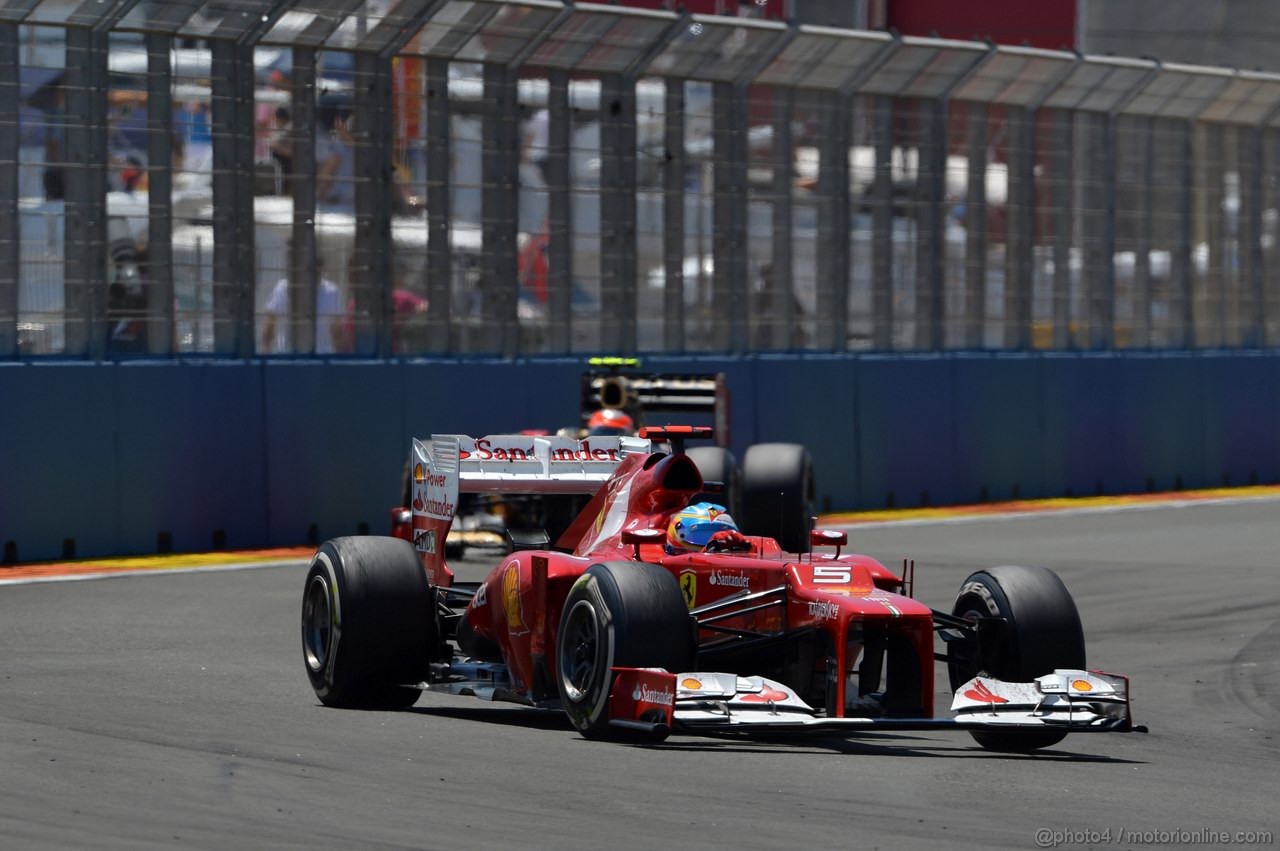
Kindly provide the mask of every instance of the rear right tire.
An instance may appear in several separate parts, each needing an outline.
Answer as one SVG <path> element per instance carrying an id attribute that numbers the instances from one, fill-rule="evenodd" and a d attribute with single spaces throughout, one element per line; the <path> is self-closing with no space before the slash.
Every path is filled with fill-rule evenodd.
<path id="1" fill-rule="evenodd" d="M 742 467 L 743 495 L 743 517 L 738 520 L 741 530 L 746 536 L 759 535 L 775 538 L 784 551 L 799 553 L 807 551 L 810 520 L 816 508 L 816 495 L 812 459 L 803 445 L 784 443 L 766 443 L 751 446 L 745 455 Z"/>
<path id="2" fill-rule="evenodd" d="M 722 446 L 691 447 L 686 452 L 689 458 L 695 462 L 704 481 L 721 482 L 724 490 L 718 494 L 705 493 L 696 495 L 690 502 L 695 503 L 702 501 L 723 505 L 737 522 L 742 513 L 741 493 L 742 489 L 741 470 L 732 453 Z"/>

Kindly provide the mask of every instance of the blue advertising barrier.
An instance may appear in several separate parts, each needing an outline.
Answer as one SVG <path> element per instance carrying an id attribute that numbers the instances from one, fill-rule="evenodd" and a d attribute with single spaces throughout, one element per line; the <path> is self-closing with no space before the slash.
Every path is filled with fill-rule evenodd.
<path id="1" fill-rule="evenodd" d="M 0 366 L 0 545 L 7 556 L 30 560 L 114 552 L 118 546 L 122 507 L 118 497 L 120 476 L 116 421 L 117 392 L 114 367 L 80 363 Z"/>
<path id="2" fill-rule="evenodd" d="M 954 479 L 956 452 L 955 442 L 956 406 L 953 358 L 934 355 L 891 357 L 868 357 L 857 361 L 857 462 L 860 479 L 858 506 L 876 508 L 947 504 L 961 498 Z M 823 458 L 816 458 L 819 489 L 824 488 Z"/>
<path id="3" fill-rule="evenodd" d="M 3 559 L 28 561 L 120 553 L 298 544 L 344 534 L 386 532 L 411 437 L 438 432 L 487 433 L 571 425 L 578 415 L 581 360 L 548 359 L 516 362 L 467 360 L 32 363 L 0 364 L 0 545 Z M 786 441 L 805 443 L 815 458 L 820 505 L 834 510 L 1280 482 L 1280 352 L 831 356 L 647 357 L 644 367 L 656 371 L 725 372 L 732 395 L 732 448 L 740 458 L 753 442 Z"/>
<path id="4" fill-rule="evenodd" d="M 121 517 L 114 551 L 132 553 L 169 549 L 187 551 L 260 545 L 267 537 L 270 502 L 266 471 L 267 449 L 263 427 L 264 390 L 261 370 L 239 363 L 176 364 L 147 362 L 100 367 L 102 374 L 114 374 L 115 398 L 114 457 L 118 459 L 118 477 L 112 497 Z"/>
<path id="5" fill-rule="evenodd" d="M 1052 496 L 1090 496 L 1142 489 L 1125 446 L 1127 381 L 1126 358 L 1111 353 L 1078 355 L 1047 354 L 1039 359 L 1041 420 L 1038 438 L 1042 460 L 1044 494 Z"/>
<path id="6" fill-rule="evenodd" d="M 1198 362 L 1203 397 L 1199 413 L 1203 417 L 1206 473 L 1210 484 L 1241 485 L 1280 481 L 1280 357 L 1244 354 L 1235 356 L 1214 353 L 1200 358 Z"/>

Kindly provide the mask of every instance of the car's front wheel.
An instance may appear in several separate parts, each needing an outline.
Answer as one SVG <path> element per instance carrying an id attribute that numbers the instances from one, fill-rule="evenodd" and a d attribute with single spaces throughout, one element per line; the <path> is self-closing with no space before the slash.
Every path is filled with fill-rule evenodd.
<path id="1" fill-rule="evenodd" d="M 575 583 L 566 598 L 557 635 L 557 682 L 562 705 L 575 729 L 588 738 L 604 738 L 609 732 L 608 704 L 613 678 L 612 667 L 659 667 L 675 673 L 692 668 L 696 643 L 684 597 L 673 574 L 658 566 L 634 562 L 608 562 L 591 566 Z"/>
<path id="2" fill-rule="evenodd" d="M 413 705 L 422 692 L 416 685 L 426 679 L 438 639 L 432 591 L 411 544 L 399 538 L 365 536 L 337 538 L 324 543 L 313 558 L 304 587 L 301 623 L 304 663 L 309 681 L 321 702 L 332 707 L 401 708 Z"/>
<path id="3" fill-rule="evenodd" d="M 1000 640 L 979 646 L 977 641 L 953 642 L 948 647 L 948 670 L 953 691 L 979 674 L 1010 682 L 1029 682 L 1056 669 L 1083 669 L 1085 665 L 1085 645 L 1079 614 L 1070 593 L 1056 573 L 1042 567 L 1003 566 L 984 569 L 969 576 L 962 585 L 953 608 L 953 614 L 971 621 L 987 617 L 1005 619 Z M 1067 733 L 1057 731 L 972 731 L 975 741 L 988 750 L 1020 752 L 1047 747 L 1060 742 Z"/>

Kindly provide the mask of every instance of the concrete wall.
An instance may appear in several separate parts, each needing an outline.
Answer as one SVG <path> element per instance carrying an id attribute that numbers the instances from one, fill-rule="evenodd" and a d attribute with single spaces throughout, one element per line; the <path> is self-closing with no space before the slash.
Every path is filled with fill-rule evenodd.
<path id="1" fill-rule="evenodd" d="M 154 551 L 164 535 L 175 551 L 295 544 L 342 534 L 385 531 L 410 436 L 449 431 L 477 434 L 571 424 L 576 414 L 580 361 L 566 359 L 513 363 L 468 361 L 352 362 L 227 362 L 29 363 L 0 365 L 0 545 L 22 560 Z M 830 510 L 1156 490 L 1280 481 L 1280 353 L 1173 354 L 940 355 L 852 357 L 648 358 L 648 370 L 725 371 L 733 397 L 732 441 L 739 458 L 750 443 L 777 440 L 806 443 L 817 461 L 819 497 Z"/>

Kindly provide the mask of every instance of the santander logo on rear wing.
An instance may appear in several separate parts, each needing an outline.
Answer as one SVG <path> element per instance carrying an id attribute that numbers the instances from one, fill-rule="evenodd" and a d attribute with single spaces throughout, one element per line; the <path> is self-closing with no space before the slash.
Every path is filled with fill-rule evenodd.
<path id="1" fill-rule="evenodd" d="M 532 494 L 594 494 L 628 455 L 652 452 L 651 440 L 626 436 L 599 436 L 582 439 L 517 435 L 492 435 L 479 438 L 449 434 L 432 436 L 428 441 L 412 440 L 412 500 L 414 545 L 437 585 L 446 572 L 443 564 L 444 542 L 457 509 L 459 493 Z"/>
<path id="2" fill-rule="evenodd" d="M 555 436 L 493 435 L 477 438 L 461 435 L 445 435 L 432 437 L 433 446 L 441 440 L 457 446 L 459 492 L 530 494 L 547 493 L 592 493 L 605 481 L 628 454 L 649 453 L 652 445 L 649 440 L 625 436 L 595 436 L 580 440 Z"/>

